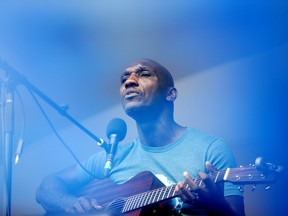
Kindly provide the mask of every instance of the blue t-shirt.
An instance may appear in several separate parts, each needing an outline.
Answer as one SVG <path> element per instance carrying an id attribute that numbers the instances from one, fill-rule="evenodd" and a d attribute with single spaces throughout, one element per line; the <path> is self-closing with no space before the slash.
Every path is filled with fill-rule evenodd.
<path id="1" fill-rule="evenodd" d="M 222 139 L 208 135 L 198 130 L 188 127 L 180 138 L 171 144 L 160 147 L 150 147 L 143 145 L 138 137 L 131 142 L 126 144 L 119 144 L 114 160 L 113 166 L 109 176 L 115 183 L 120 184 L 124 183 L 132 177 L 144 171 L 150 171 L 157 177 L 167 186 L 183 180 L 183 172 L 188 171 L 193 178 L 196 178 L 199 171 L 208 172 L 205 166 L 205 162 L 208 161 L 219 170 L 224 170 L 229 167 L 231 168 L 236 166 L 234 157 L 229 147 Z M 92 156 L 86 161 L 83 163 L 84 167 L 94 174 L 97 177 L 102 178 L 104 175 L 104 168 L 106 157 L 105 150 Z M 239 191 L 238 187 L 228 182 L 224 182 L 224 196 L 237 195 L 242 196 L 242 192 Z M 78 176 L 80 181 L 87 182 L 93 178 L 78 166 Z"/>

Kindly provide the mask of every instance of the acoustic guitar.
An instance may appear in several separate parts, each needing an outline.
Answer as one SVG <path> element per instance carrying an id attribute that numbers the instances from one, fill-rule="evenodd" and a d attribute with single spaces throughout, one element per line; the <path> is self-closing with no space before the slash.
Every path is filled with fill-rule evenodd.
<path id="1" fill-rule="evenodd" d="M 159 207 L 159 203 L 177 196 L 175 189 L 176 188 L 176 184 L 169 186 L 164 186 L 162 182 L 150 172 L 146 171 L 139 174 L 132 178 L 124 184 L 116 184 L 108 178 L 103 180 L 92 180 L 89 184 L 84 187 L 77 193 L 79 196 L 84 195 L 89 198 L 93 198 L 97 200 L 101 206 L 105 207 L 106 215 L 125 215 L 129 216 L 148 215 L 152 215 L 153 211 Z M 211 178 L 215 183 L 223 181 L 231 182 L 238 185 L 240 191 L 242 185 L 251 184 L 255 185 L 258 184 L 269 184 L 274 182 L 280 170 L 279 166 L 275 166 L 267 163 L 263 170 L 263 165 L 259 166 L 252 165 L 246 166 L 242 166 L 238 168 L 227 168 L 226 170 L 218 171 L 209 174 Z M 199 177 L 193 180 L 201 187 L 202 181 Z M 184 186 L 189 189 L 189 185 L 184 183 Z"/>

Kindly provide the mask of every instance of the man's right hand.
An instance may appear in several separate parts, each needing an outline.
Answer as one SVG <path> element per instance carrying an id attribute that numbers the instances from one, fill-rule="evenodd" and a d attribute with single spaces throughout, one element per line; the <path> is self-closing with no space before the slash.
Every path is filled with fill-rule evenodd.
<path id="1" fill-rule="evenodd" d="M 66 210 L 66 212 L 71 214 L 80 213 L 94 212 L 95 211 L 103 210 L 103 207 L 99 205 L 99 203 L 94 199 L 89 199 L 85 197 L 81 196 L 82 197 L 78 197 L 76 201 L 74 202 L 72 207 Z"/>

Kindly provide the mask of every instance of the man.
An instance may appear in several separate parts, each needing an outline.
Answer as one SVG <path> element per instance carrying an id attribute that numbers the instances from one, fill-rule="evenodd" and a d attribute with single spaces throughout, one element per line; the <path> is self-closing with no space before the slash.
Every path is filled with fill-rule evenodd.
<path id="1" fill-rule="evenodd" d="M 144 171 L 150 171 L 166 186 L 178 183 L 174 191 L 180 196 L 169 200 L 170 215 L 244 215 L 243 195 L 238 188 L 230 183 L 215 183 L 207 173 L 235 166 L 235 160 L 230 150 L 222 140 L 205 134 L 195 129 L 181 126 L 174 121 L 174 102 L 177 97 L 177 93 L 172 76 L 168 70 L 158 63 L 149 59 L 141 59 L 136 61 L 127 68 L 121 76 L 120 96 L 125 113 L 136 121 L 139 136 L 130 143 L 119 145 L 109 177 L 113 181 L 118 184 L 123 184 L 133 177 Z M 37 191 L 37 200 L 44 208 L 48 212 L 83 213 L 93 211 L 100 211 L 103 207 L 92 197 L 75 195 L 71 192 L 90 182 L 94 178 L 104 178 L 105 150 L 89 158 L 83 165 L 91 174 L 86 172 L 78 166 L 70 167 L 63 171 L 51 175 L 44 179 Z M 146 214 L 168 215 L 167 208 L 160 205 L 157 210 L 153 210 Z M 193 179 L 199 177 L 203 181 L 198 185 Z M 183 184 L 183 173 L 185 182 Z"/>

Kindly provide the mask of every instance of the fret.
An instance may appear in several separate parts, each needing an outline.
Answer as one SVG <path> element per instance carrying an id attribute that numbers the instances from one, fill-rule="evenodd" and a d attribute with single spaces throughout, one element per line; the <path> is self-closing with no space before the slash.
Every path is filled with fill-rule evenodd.
<path id="1" fill-rule="evenodd" d="M 177 196 L 176 187 L 178 186 L 175 184 L 167 187 L 161 186 L 163 187 L 157 189 L 149 188 L 145 187 L 141 188 L 138 183 L 143 180 L 143 175 L 145 180 L 150 180 L 153 174 L 149 172 L 143 172 L 122 185 L 118 185 L 105 179 L 103 182 L 107 185 L 112 187 L 112 190 L 110 187 L 106 187 L 112 191 L 103 191 L 103 193 L 98 193 L 98 188 L 104 185 L 97 185 L 100 184 L 96 181 L 92 181 L 90 185 L 84 187 L 80 190 L 75 192 L 77 195 L 82 196 L 86 193 L 90 194 L 91 186 L 97 189 L 97 194 L 93 192 L 91 195 L 95 196 L 95 199 L 99 200 L 99 203 L 107 204 L 107 209 L 111 208 L 123 213 L 129 212 L 157 202 Z M 228 168 L 225 170 L 213 172 L 207 175 L 216 183 L 223 181 L 228 181 L 233 183 L 242 185 L 247 184 L 262 184 L 273 183 L 276 179 L 276 170 L 272 172 L 270 170 L 264 173 L 258 170 L 255 166 L 235 168 Z M 133 187 L 137 185 L 136 191 L 142 191 L 142 193 L 136 194 L 127 190 L 128 187 Z M 201 178 L 197 178 L 192 180 L 201 187 L 203 187 L 204 183 Z M 115 199 L 115 194 L 112 194 L 114 187 L 121 196 L 117 199 Z M 188 183 L 184 183 L 184 187 L 190 190 Z M 109 199 L 109 195 L 113 196 L 113 200 Z M 126 190 L 122 193 L 118 191 L 123 189 Z M 154 185 L 158 187 L 158 184 Z"/>
<path id="2" fill-rule="evenodd" d="M 202 180 L 202 179 L 201 179 L 198 185 L 200 188 L 203 181 Z"/>
<path id="3" fill-rule="evenodd" d="M 151 196 L 149 200 L 149 204 L 153 203 L 154 198 L 153 200 L 155 191 L 156 190 L 152 190 L 151 192 Z"/>
<path id="4" fill-rule="evenodd" d="M 141 194 L 141 198 L 140 207 L 141 207 L 145 206 L 146 196 L 147 198 L 148 192 L 146 192 Z"/>
<path id="5" fill-rule="evenodd" d="M 135 208 L 139 208 L 139 204 L 141 200 L 140 199 L 139 194 L 137 197 L 136 195 L 135 202 Z"/>
<path id="6" fill-rule="evenodd" d="M 161 191 L 161 198 L 158 200 L 163 200 L 165 196 L 165 194 L 166 188 L 162 188 Z"/>
<path id="7" fill-rule="evenodd" d="M 157 190 L 155 190 L 153 201 L 153 203 L 157 202 L 158 200 L 157 199 L 159 191 Z"/>
<path id="8" fill-rule="evenodd" d="M 170 197 L 174 196 L 175 189 L 176 185 L 172 185 L 171 187 L 170 185 L 170 191 L 169 189 L 168 197 Z"/>
<path id="9" fill-rule="evenodd" d="M 166 188 L 164 187 L 160 189 L 159 190 L 159 196 L 158 201 L 159 201 L 163 200 L 163 196 L 166 194 L 164 193 Z"/>
<path id="10" fill-rule="evenodd" d="M 146 196 L 144 204 L 145 206 L 149 204 L 150 204 L 151 195 L 151 191 L 149 191 L 148 193 L 147 191 L 147 196 Z"/>
<path id="11" fill-rule="evenodd" d="M 159 196 L 158 201 L 159 201 L 163 200 L 164 190 L 165 192 L 165 187 L 161 187 L 163 188 L 159 188 Z"/>
<path id="12" fill-rule="evenodd" d="M 170 186 L 167 194 L 167 198 L 171 197 L 171 192 L 173 188 L 173 186 Z"/>
<path id="13" fill-rule="evenodd" d="M 123 209 L 123 213 L 124 212 L 128 211 L 129 208 L 131 203 L 130 200 L 131 199 L 127 199 Z"/>
<path id="14" fill-rule="evenodd" d="M 217 182 L 220 172 L 221 171 L 217 171 L 217 172 L 214 182 L 215 184 Z"/>
<path id="15" fill-rule="evenodd" d="M 125 210 L 125 212 L 128 211 L 132 210 L 131 209 L 131 205 L 132 203 L 130 198 L 129 201 L 129 202 Z"/>
<path id="16" fill-rule="evenodd" d="M 134 209 L 137 209 L 138 208 L 139 196 L 135 196 L 134 203 Z"/>
<path id="17" fill-rule="evenodd" d="M 129 199 L 125 205 L 125 211 L 127 210 L 131 210 L 139 208 L 153 203 L 167 199 L 176 196 L 176 184 L 171 186 L 159 188 L 151 191 L 140 194 L 137 195 L 139 196 L 134 196 Z M 220 172 L 218 172 L 210 174 L 210 177 L 216 182 L 218 181 L 221 174 Z M 194 182 L 200 186 L 204 185 L 202 179 L 198 178 L 197 178 L 193 180 L 195 181 Z M 190 190 L 189 185 L 185 183 L 185 187 Z"/>
<path id="18" fill-rule="evenodd" d="M 135 198 L 136 200 L 136 196 L 132 196 L 131 203 L 132 201 L 131 205 L 131 209 L 135 209 L 136 205 Z"/>
<path id="19" fill-rule="evenodd" d="M 172 196 L 173 194 L 172 192 L 172 195 L 170 195 L 172 190 L 174 186 L 170 186 L 169 188 L 170 188 L 168 192 L 168 194 L 167 198 Z"/>
<path id="20" fill-rule="evenodd" d="M 126 200 L 126 201 L 123 207 L 122 212 L 123 213 L 129 210 L 128 209 L 130 203 L 130 199 L 129 198 L 124 200 Z"/>
<path id="21" fill-rule="evenodd" d="M 138 208 L 142 205 L 141 204 L 142 199 L 140 198 L 143 196 L 139 195 L 141 196 L 137 196 L 136 201 L 137 199 L 136 204 L 136 208 Z"/>
<path id="22" fill-rule="evenodd" d="M 156 202 L 158 202 L 160 200 L 161 192 L 160 190 L 157 190 Z"/>
<path id="23" fill-rule="evenodd" d="M 173 192 L 171 196 L 170 197 L 174 196 L 172 197 L 174 197 L 176 193 L 176 185 L 173 185 Z"/>
<path id="24" fill-rule="evenodd" d="M 135 209 L 136 207 L 137 195 L 133 195 L 135 196 L 131 196 L 130 201 L 131 202 L 129 210 Z"/>
<path id="25" fill-rule="evenodd" d="M 141 198 L 140 207 L 144 206 L 145 204 L 146 198 L 148 193 L 143 193 L 142 195 L 141 193 Z"/>
<path id="26" fill-rule="evenodd" d="M 145 206 L 170 198 L 177 196 L 176 191 L 176 184 L 167 187 L 163 187 L 146 192 L 136 195 L 132 196 L 128 199 L 124 205 L 123 210 L 123 212 L 125 212 L 144 207 Z M 217 172 L 208 174 L 210 177 L 215 183 L 222 180 L 221 175 L 223 177 L 225 173 L 222 173 L 217 171 Z M 203 182 L 201 178 L 196 178 L 192 180 L 201 187 L 203 184 Z M 183 186 L 187 188 L 186 189 L 190 190 L 189 186 L 186 182 Z"/>
<path id="27" fill-rule="evenodd" d="M 166 186 L 163 198 L 164 199 L 169 197 L 169 189 L 171 186 L 167 187 Z"/>
<path id="28" fill-rule="evenodd" d="M 163 193 L 164 194 L 162 200 L 166 199 L 168 194 L 169 188 L 170 187 L 165 187 L 165 189 Z"/>
<path id="29" fill-rule="evenodd" d="M 129 200 L 129 204 L 127 209 L 128 211 L 132 209 L 134 208 L 132 208 L 134 203 L 133 200 L 134 196 L 132 197 L 130 197 Z"/>
<path id="30" fill-rule="evenodd" d="M 147 196 L 146 200 L 145 205 L 147 205 L 151 204 L 151 200 L 153 192 L 154 191 L 149 191 L 147 195 Z"/>
<path id="31" fill-rule="evenodd" d="M 142 205 L 144 196 L 145 196 L 145 193 L 142 193 L 138 198 L 138 203 L 137 201 L 138 205 L 137 208 L 144 206 Z"/>

